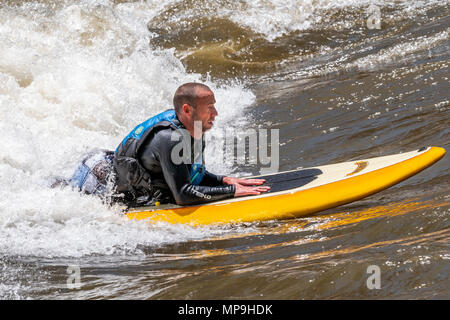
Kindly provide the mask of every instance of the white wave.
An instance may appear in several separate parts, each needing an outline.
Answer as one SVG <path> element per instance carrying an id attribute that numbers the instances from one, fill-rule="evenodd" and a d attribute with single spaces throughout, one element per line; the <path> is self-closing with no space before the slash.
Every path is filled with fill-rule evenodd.
<path id="1" fill-rule="evenodd" d="M 121 208 L 107 208 L 95 197 L 81 195 L 70 190 L 48 189 L 45 185 L 45 177 L 52 175 L 70 176 L 83 153 L 95 148 L 113 149 L 136 124 L 157 113 L 171 107 L 173 93 L 179 84 L 189 81 L 202 81 L 200 74 L 188 74 L 171 50 L 150 49 L 146 22 L 162 8 L 157 2 L 114 4 L 110 1 L 82 1 L 62 4 L 54 9 L 41 3 L 29 3 L 15 8 L 0 6 L 0 133 L 2 140 L 0 153 L 0 254 L 43 256 L 80 256 L 92 254 L 108 254 L 139 253 L 142 245 L 156 245 L 202 238 L 228 231 L 218 228 L 191 228 L 187 226 L 157 225 L 150 226 L 144 222 L 127 221 L 120 213 Z M 240 84 L 220 85 L 205 81 L 216 93 L 217 106 L 220 116 L 216 124 L 219 128 L 236 125 L 235 118 L 245 122 L 244 111 L 254 100 L 254 95 Z M 208 166 L 225 170 L 231 166 L 209 153 Z"/>
<path id="2" fill-rule="evenodd" d="M 430 7 L 438 3 L 442 3 L 437 0 L 429 1 L 389 0 L 344 0 L 340 1 L 328 0 L 243 0 L 237 11 L 235 8 L 223 8 L 218 11 L 240 25 L 248 27 L 255 32 L 263 35 L 267 40 L 272 41 L 277 38 L 295 31 L 302 31 L 316 28 L 320 30 L 327 24 L 336 25 L 341 25 L 343 22 L 336 21 L 334 16 L 338 11 L 343 9 L 356 12 L 361 12 L 361 18 L 365 19 L 369 17 L 368 6 L 375 5 L 379 7 L 383 18 L 383 9 L 387 7 L 394 8 L 401 12 L 401 16 L 408 15 L 415 15 L 417 10 L 422 10 Z M 344 24 L 347 28 L 354 23 L 354 18 L 350 17 Z"/>

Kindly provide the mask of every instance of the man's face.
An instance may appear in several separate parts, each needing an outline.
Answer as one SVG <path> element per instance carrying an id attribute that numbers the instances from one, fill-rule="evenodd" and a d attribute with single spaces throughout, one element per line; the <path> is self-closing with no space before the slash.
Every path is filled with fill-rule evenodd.
<path id="1" fill-rule="evenodd" d="M 193 112 L 193 121 L 200 121 L 202 126 L 202 131 L 203 133 L 212 128 L 213 124 L 214 124 L 214 120 L 218 113 L 214 105 L 215 105 L 216 101 L 214 95 L 211 91 L 202 89 L 196 94 L 198 95 L 197 102 L 197 106 Z"/>

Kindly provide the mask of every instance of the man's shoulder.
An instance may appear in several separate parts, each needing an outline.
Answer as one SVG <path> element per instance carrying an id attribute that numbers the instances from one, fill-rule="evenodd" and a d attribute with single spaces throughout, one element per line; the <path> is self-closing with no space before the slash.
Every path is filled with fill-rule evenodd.
<path id="1" fill-rule="evenodd" d="M 152 138 L 150 139 L 149 144 L 153 145 L 157 145 L 166 148 L 171 148 L 182 140 L 183 134 L 187 134 L 182 132 L 183 129 L 176 129 L 176 130 L 170 127 L 162 127 L 160 128 L 154 128 L 156 129 L 154 134 Z"/>
<path id="2" fill-rule="evenodd" d="M 156 138 L 166 140 L 172 140 L 179 141 L 180 139 L 183 135 L 184 134 L 188 133 L 187 130 L 183 129 L 175 129 L 171 127 L 159 127 L 154 129 L 155 132 L 153 138 Z M 185 131 L 187 132 L 182 132 Z"/>

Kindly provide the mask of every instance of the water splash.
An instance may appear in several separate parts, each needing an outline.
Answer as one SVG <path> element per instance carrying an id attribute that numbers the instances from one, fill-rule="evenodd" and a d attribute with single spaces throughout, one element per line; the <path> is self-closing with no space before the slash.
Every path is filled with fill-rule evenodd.
<path id="1" fill-rule="evenodd" d="M 191 81 L 203 81 L 215 91 L 219 116 L 216 125 L 218 129 L 236 125 L 238 118 L 241 124 L 246 122 L 243 112 L 254 100 L 254 95 L 238 83 L 216 84 L 198 74 L 188 73 L 171 49 L 154 49 L 149 46 L 150 36 L 145 23 L 158 12 L 160 5 L 132 3 L 114 4 L 109 1 L 81 1 L 56 4 L 32 2 L 14 6 L 0 6 L 0 100 L 2 147 L 0 151 L 0 253 L 9 255 L 36 256 L 79 256 L 95 254 L 114 254 L 139 253 L 139 247 L 186 240 L 206 236 L 213 231 L 192 229 L 180 226 L 175 229 L 163 226 L 150 228 L 146 224 L 131 223 L 120 216 L 121 207 L 107 208 L 97 198 L 81 195 L 70 190 L 47 189 L 45 178 L 52 175 L 70 176 L 83 154 L 94 148 L 114 149 L 128 131 L 141 121 L 171 106 L 172 95 L 181 83 Z M 233 163 L 225 163 L 209 151 L 206 164 L 228 172 Z"/>

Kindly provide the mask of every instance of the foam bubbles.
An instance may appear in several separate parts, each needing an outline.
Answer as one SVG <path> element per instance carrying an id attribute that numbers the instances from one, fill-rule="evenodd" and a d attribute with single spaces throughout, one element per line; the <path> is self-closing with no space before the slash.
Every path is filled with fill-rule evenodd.
<path id="1" fill-rule="evenodd" d="M 70 176 L 84 153 L 95 148 L 113 149 L 136 124 L 157 113 L 171 107 L 172 94 L 182 82 L 202 80 L 200 75 L 187 73 L 180 61 L 175 57 L 172 50 L 150 49 L 147 20 L 158 12 L 159 5 L 127 4 L 115 5 L 108 1 L 82 1 L 78 3 L 60 4 L 56 7 L 33 3 L 13 8 L 6 6 L 0 8 L 0 111 L 0 132 L 2 139 L 0 156 L 0 253 L 8 255 L 37 256 L 73 256 L 139 253 L 141 247 L 208 237 L 224 230 L 193 228 L 187 226 L 149 225 L 144 222 L 130 221 L 121 214 L 122 207 L 107 208 L 97 198 L 79 194 L 70 190 L 48 189 L 45 178 L 53 175 Z M 242 111 L 254 101 L 254 95 L 239 84 L 219 85 L 205 81 L 215 91 L 219 114 L 223 116 L 215 126 L 231 126 L 236 118 L 246 121 Z M 230 166 L 210 153 L 207 164 L 226 169 Z"/>

